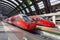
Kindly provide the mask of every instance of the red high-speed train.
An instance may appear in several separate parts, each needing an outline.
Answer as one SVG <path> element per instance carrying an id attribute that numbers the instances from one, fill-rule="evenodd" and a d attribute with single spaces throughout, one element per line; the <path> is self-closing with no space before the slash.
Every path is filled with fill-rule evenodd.
<path id="1" fill-rule="evenodd" d="M 34 20 L 33 22 L 30 18 L 23 14 L 18 14 L 20 15 L 16 15 L 9 18 L 7 18 L 7 21 L 8 23 L 16 25 L 26 30 L 34 30 L 36 28 L 36 24 Z"/>
<path id="2" fill-rule="evenodd" d="M 30 18 L 27 16 L 23 14 L 18 14 L 20 15 L 16 15 L 9 18 L 7 18 L 7 21 L 8 23 L 16 25 L 26 30 L 34 30 L 36 28 L 36 24 L 41 25 L 43 25 L 47 27 L 51 27 L 54 28 L 55 26 L 55 24 L 54 23 L 42 18 L 43 17 L 37 16 L 30 16 Z M 33 21 L 34 20 L 36 21 Z"/>
<path id="3" fill-rule="evenodd" d="M 44 19 L 41 17 L 37 15 L 33 16 L 30 16 L 31 19 L 35 21 L 37 21 L 35 22 L 39 25 L 42 25 L 47 27 L 51 27 L 54 28 L 55 26 L 56 25 L 52 22 L 48 20 Z"/>

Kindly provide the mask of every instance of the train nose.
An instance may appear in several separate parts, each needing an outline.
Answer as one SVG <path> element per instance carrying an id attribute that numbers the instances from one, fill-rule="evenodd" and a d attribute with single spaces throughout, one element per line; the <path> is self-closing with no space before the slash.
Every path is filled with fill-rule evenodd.
<path id="1" fill-rule="evenodd" d="M 29 28 L 32 30 L 36 28 L 36 23 L 34 22 L 30 22 L 29 24 Z"/>
<path id="2" fill-rule="evenodd" d="M 50 22 L 46 25 L 53 28 L 55 27 L 55 24 L 52 22 Z"/>
<path id="3" fill-rule="evenodd" d="M 50 22 L 51 27 L 53 27 L 54 29 L 55 25 L 53 22 L 52 22 Z"/>

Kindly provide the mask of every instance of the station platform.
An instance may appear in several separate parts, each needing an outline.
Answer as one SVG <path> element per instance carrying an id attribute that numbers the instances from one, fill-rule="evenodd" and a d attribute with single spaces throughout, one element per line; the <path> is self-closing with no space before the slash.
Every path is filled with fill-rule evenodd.
<path id="1" fill-rule="evenodd" d="M 40 30 L 39 32 L 37 31 L 39 33 L 31 32 L 29 32 L 16 27 L 6 23 L 2 22 L 0 22 L 0 40 L 57 40 L 55 39 L 51 39 L 53 38 L 46 37 L 40 34 L 37 34 L 40 33 Z"/>

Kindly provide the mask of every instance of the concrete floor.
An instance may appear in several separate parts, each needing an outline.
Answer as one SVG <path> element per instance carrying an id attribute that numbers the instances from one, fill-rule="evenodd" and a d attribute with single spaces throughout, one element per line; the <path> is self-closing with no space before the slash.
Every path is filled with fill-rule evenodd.
<path id="1" fill-rule="evenodd" d="M 0 40 L 56 40 L 54 39 L 50 39 L 52 38 L 45 37 L 39 34 L 34 32 L 32 33 L 33 32 L 28 32 L 18 28 L 6 23 L 2 22 L 0 22 Z"/>

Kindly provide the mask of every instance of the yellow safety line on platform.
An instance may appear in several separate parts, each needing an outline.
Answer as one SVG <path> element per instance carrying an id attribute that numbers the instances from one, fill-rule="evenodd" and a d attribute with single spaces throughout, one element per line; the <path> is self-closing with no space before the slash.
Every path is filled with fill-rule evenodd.
<path id="1" fill-rule="evenodd" d="M 60 34 L 60 29 L 55 28 L 45 27 L 41 26 L 37 26 L 37 28 L 43 31 L 44 31 L 56 34 Z"/>

